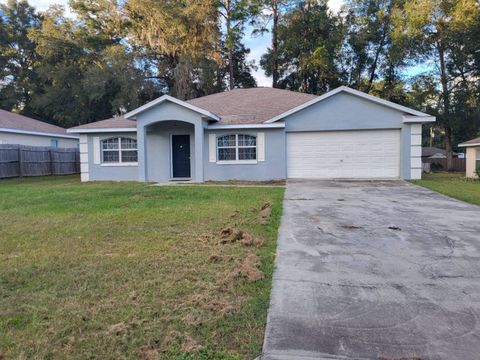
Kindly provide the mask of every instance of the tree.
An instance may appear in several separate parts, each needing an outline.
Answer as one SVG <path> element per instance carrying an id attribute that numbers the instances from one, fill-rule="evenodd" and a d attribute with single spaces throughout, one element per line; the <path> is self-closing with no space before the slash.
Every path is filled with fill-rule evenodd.
<path id="1" fill-rule="evenodd" d="M 478 31 L 474 27 L 478 27 L 480 14 L 479 5 L 475 0 L 418 0 L 405 3 L 405 10 L 397 23 L 398 33 L 405 33 L 415 41 L 421 53 L 416 55 L 414 60 L 430 59 L 436 66 L 432 73 L 440 82 L 437 105 L 435 109 L 438 124 L 444 128 L 444 138 L 447 155 L 447 170 L 453 170 L 453 144 L 456 129 L 460 129 L 465 121 L 472 116 L 468 114 L 470 106 L 464 107 L 471 102 L 477 103 L 472 107 L 478 109 L 478 79 L 473 75 L 478 67 L 476 62 L 478 58 L 476 54 L 479 50 Z"/>
<path id="2" fill-rule="evenodd" d="M 249 62 L 246 58 L 250 51 L 241 43 L 237 43 L 233 50 L 232 58 L 234 78 L 234 88 L 247 88 L 256 87 L 257 85 L 256 81 L 252 74 L 252 71 L 257 69 L 253 61 Z"/>
<path id="3" fill-rule="evenodd" d="M 317 94 L 323 93 L 340 84 L 340 76 L 336 60 L 340 50 L 343 38 L 343 28 L 340 19 L 328 12 L 327 0 L 316 1 L 309 0 L 301 2 L 294 8 L 283 16 L 278 26 L 278 50 L 275 55 L 270 48 L 262 58 L 260 64 L 268 76 L 272 76 L 273 63 L 277 60 L 279 77 L 278 86 L 283 88 Z"/>
<path id="4" fill-rule="evenodd" d="M 151 66 L 156 68 L 155 74 L 156 80 L 164 86 L 172 95 L 184 99 L 193 97 L 202 81 L 197 76 L 201 72 L 200 66 L 214 62 L 220 62 L 221 58 L 219 46 L 219 28 L 217 16 L 217 3 L 213 0 L 200 1 L 190 0 L 172 2 L 168 1 L 144 0 L 128 0 L 125 4 L 126 14 L 130 20 L 133 39 L 132 45 L 138 49 L 143 55 L 143 60 Z"/>
<path id="5" fill-rule="evenodd" d="M 229 88 L 232 89 L 235 87 L 235 66 L 234 53 L 243 47 L 240 43 L 241 37 L 243 36 L 245 24 L 255 19 L 259 13 L 261 3 L 257 1 L 247 0 L 218 0 L 217 5 L 220 16 L 224 20 L 225 28 L 224 44 L 227 54 L 228 78 Z"/>
<path id="6" fill-rule="evenodd" d="M 36 70 L 37 55 L 35 51 L 36 44 L 28 35 L 31 30 L 38 29 L 41 23 L 41 18 L 35 13 L 35 9 L 29 5 L 27 1 L 10 0 L 5 4 L 0 4 L 0 106 L 9 110 L 13 109 L 27 115 L 37 117 L 30 105 L 32 97 L 36 93 L 39 86 L 39 82 Z"/>
<path id="7" fill-rule="evenodd" d="M 395 24 L 404 7 L 404 0 L 350 0 L 343 9 L 346 13 L 345 20 L 347 29 L 341 58 L 345 81 L 348 85 L 368 93 L 374 90 L 375 94 L 392 101 L 404 100 L 404 94 L 399 90 L 404 87 L 399 72 L 405 65 L 406 54 L 410 46 L 404 34 L 396 31 Z"/>
<path id="8" fill-rule="evenodd" d="M 278 26 L 281 16 L 294 6 L 294 1 L 288 0 L 265 0 L 261 2 L 261 8 L 260 15 L 263 21 L 259 22 L 257 27 L 254 32 L 262 34 L 267 31 L 271 31 L 271 46 L 268 50 L 270 54 L 270 70 L 272 78 L 272 87 L 278 87 L 279 75 L 278 42 Z M 272 24 L 270 30 L 268 30 L 268 25 L 270 21 Z"/>
<path id="9" fill-rule="evenodd" d="M 120 115 L 128 109 L 140 105 L 140 101 L 149 91 L 151 97 L 158 93 L 144 80 L 147 72 L 137 66 L 135 55 L 121 42 L 123 27 L 114 27 L 120 14 L 113 14 L 112 7 L 106 7 L 107 11 L 99 12 L 97 8 L 91 10 L 86 2 L 80 7 L 72 6 L 77 13 L 77 19 L 66 18 L 62 7 L 51 7 L 43 16 L 42 27 L 31 32 L 30 37 L 36 44 L 35 50 L 38 57 L 36 71 L 42 83 L 42 88 L 32 100 L 32 107 L 44 118 L 66 127 Z M 105 6 L 111 6 L 111 2 L 104 2 Z M 96 21 L 87 21 L 93 17 Z"/>

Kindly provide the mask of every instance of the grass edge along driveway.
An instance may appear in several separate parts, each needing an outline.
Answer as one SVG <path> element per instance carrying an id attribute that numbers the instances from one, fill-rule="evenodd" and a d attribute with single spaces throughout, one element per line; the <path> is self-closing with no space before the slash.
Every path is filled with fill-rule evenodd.
<path id="1" fill-rule="evenodd" d="M 460 200 L 473 204 L 480 205 L 480 180 L 470 179 L 466 178 L 464 173 L 449 173 L 444 172 L 440 173 L 422 174 L 422 180 L 414 180 L 412 183 Z"/>
<path id="2" fill-rule="evenodd" d="M 283 188 L 238 188 L 187 186 L 157 187 L 139 183 L 80 183 L 77 177 L 51 177 L 0 181 L 0 266 L 0 357 L 44 359 L 52 358 L 153 359 L 250 359 L 260 354 L 269 300 L 277 234 L 282 208 Z"/>

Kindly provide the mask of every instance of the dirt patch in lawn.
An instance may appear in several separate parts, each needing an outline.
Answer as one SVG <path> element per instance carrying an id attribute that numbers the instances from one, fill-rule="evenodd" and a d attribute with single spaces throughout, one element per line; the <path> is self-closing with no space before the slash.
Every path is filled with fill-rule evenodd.
<path id="1" fill-rule="evenodd" d="M 272 211 L 272 207 L 270 203 L 266 202 L 268 203 L 264 203 L 261 208 L 258 215 L 258 219 L 260 224 L 265 225 L 269 222 L 271 215 Z"/>
<path id="2" fill-rule="evenodd" d="M 260 280 L 264 278 L 263 272 L 259 270 L 260 260 L 258 256 L 252 253 L 250 253 L 240 262 L 237 265 L 236 269 L 231 272 L 228 277 L 231 279 L 235 279 L 241 277 L 245 278 L 249 281 L 255 281 Z"/>
<path id="3" fill-rule="evenodd" d="M 245 246 L 254 246 L 258 247 L 262 246 L 264 242 L 262 239 L 255 237 L 249 233 L 240 229 L 232 227 L 228 227 L 221 230 L 220 235 L 221 238 L 220 243 L 223 244 L 234 243 L 238 242 Z"/>

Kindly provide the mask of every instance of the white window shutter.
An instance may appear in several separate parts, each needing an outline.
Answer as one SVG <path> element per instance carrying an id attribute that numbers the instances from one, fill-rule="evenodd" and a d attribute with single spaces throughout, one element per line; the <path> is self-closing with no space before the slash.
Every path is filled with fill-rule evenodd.
<path id="1" fill-rule="evenodd" d="M 209 134 L 209 162 L 216 162 L 216 135 L 214 134 Z"/>
<path id="2" fill-rule="evenodd" d="M 257 134 L 257 152 L 258 150 L 257 159 L 259 161 L 265 161 L 265 134 L 262 132 L 261 132 Z"/>
<path id="3" fill-rule="evenodd" d="M 93 137 L 93 150 L 94 164 L 100 164 L 100 141 L 99 137 Z"/>

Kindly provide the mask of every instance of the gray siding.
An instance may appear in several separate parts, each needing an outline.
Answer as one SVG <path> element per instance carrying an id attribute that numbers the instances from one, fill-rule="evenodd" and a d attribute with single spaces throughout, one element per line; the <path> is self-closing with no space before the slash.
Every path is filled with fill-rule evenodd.
<path id="1" fill-rule="evenodd" d="M 100 164 L 94 164 L 94 152 L 93 137 L 99 137 L 100 141 L 112 137 L 120 137 L 118 136 L 136 138 L 136 132 L 131 133 L 110 133 L 88 134 L 87 138 L 88 142 L 88 165 L 89 181 L 104 181 L 108 180 L 115 181 L 134 181 L 138 180 L 138 166 L 107 166 Z"/>
<path id="2" fill-rule="evenodd" d="M 346 93 L 340 93 L 333 96 L 289 116 L 285 119 L 286 125 L 286 131 L 323 131 L 346 130 L 379 129 L 401 129 L 403 113 L 399 111 L 377 104 L 365 99 Z"/>
<path id="3" fill-rule="evenodd" d="M 206 130 L 204 148 L 205 180 L 213 180 L 217 181 L 232 180 L 256 180 L 258 181 L 265 180 L 286 179 L 286 173 L 285 133 L 283 129 L 250 129 L 246 130 Z M 259 131 L 265 133 L 265 160 L 256 164 L 220 164 L 209 162 L 209 153 L 208 134 L 214 133 L 218 136 L 229 134 L 247 134 L 256 136 Z"/>
<path id="4" fill-rule="evenodd" d="M 0 144 L 14 144 L 36 146 L 51 146 L 51 140 L 58 140 L 58 148 L 74 148 L 78 146 L 79 140 L 77 139 L 69 139 L 51 136 L 41 136 L 35 135 L 19 134 L 4 132 L 0 132 Z"/>
<path id="5" fill-rule="evenodd" d="M 351 94 L 344 93 L 340 93 L 289 116 L 285 120 L 285 130 L 288 132 L 321 131 L 362 130 L 385 129 L 401 129 L 401 142 L 400 177 L 404 179 L 411 179 L 411 125 L 403 123 L 403 112 L 378 104 Z"/>
<path id="6" fill-rule="evenodd" d="M 195 147 L 194 126 L 190 124 L 181 122 L 166 121 L 154 124 L 147 129 L 147 152 L 149 160 L 147 166 L 148 181 L 163 182 L 171 180 L 171 135 L 190 135 L 190 159 L 191 177 L 195 179 Z"/>
<path id="7" fill-rule="evenodd" d="M 174 103 L 167 101 L 136 116 L 138 126 L 137 127 L 138 146 L 139 150 L 138 158 L 139 162 L 139 181 L 162 181 L 170 179 L 169 159 L 168 162 L 168 167 L 166 162 L 155 163 L 157 156 L 157 151 L 163 148 L 165 152 L 166 138 L 162 135 L 156 138 L 152 138 L 152 149 L 148 146 L 149 139 L 148 134 L 154 127 L 163 122 L 168 122 L 177 121 L 182 122 L 185 126 L 189 125 L 194 129 L 192 138 L 194 144 L 191 149 L 195 148 L 194 156 L 192 156 L 192 166 L 191 171 L 193 179 L 200 182 L 204 180 L 203 169 L 203 148 L 204 128 L 207 122 L 202 119 L 202 115 L 198 113 Z M 170 150 L 164 155 L 168 160 L 170 156 Z M 148 171 L 153 171 L 152 175 Z"/>

